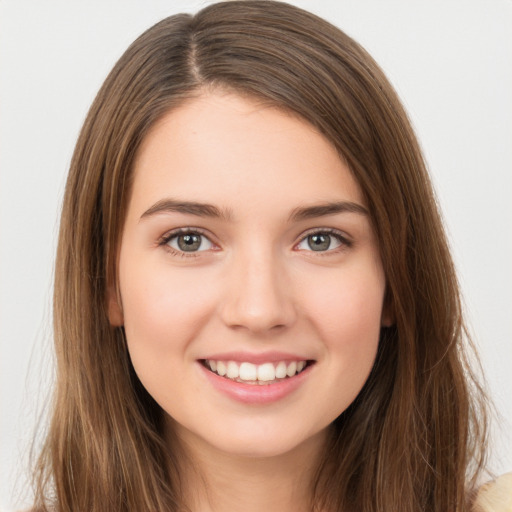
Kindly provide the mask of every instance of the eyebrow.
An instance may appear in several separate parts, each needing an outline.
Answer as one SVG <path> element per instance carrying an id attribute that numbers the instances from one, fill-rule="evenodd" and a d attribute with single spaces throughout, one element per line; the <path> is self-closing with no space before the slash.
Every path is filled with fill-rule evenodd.
<path id="1" fill-rule="evenodd" d="M 311 206 L 297 208 L 292 211 L 289 217 L 289 221 L 300 221 L 318 217 L 343 213 L 355 213 L 367 216 L 369 213 L 365 207 L 357 203 L 346 201 L 341 201 L 337 202 L 329 202 Z"/>
<path id="2" fill-rule="evenodd" d="M 205 203 L 201 203 L 190 201 L 181 201 L 169 198 L 158 201 L 141 215 L 141 219 L 160 213 L 175 212 L 194 215 L 201 217 L 206 217 L 217 218 L 223 220 L 229 220 L 233 217 L 230 209 L 220 209 L 213 205 Z M 363 215 L 368 215 L 368 210 L 360 204 L 347 201 L 340 201 L 338 202 L 329 202 L 316 205 L 295 208 L 291 213 L 288 220 L 292 222 L 300 221 L 328 215 L 333 215 L 341 213 L 355 213 Z"/>
<path id="3" fill-rule="evenodd" d="M 200 203 L 191 201 L 181 201 L 168 198 L 159 201 L 152 206 L 141 215 L 141 219 L 160 213 L 173 212 L 195 215 L 201 217 L 207 217 L 218 218 L 224 220 L 229 220 L 231 217 L 231 211 L 227 209 L 222 210 L 211 204 Z"/>

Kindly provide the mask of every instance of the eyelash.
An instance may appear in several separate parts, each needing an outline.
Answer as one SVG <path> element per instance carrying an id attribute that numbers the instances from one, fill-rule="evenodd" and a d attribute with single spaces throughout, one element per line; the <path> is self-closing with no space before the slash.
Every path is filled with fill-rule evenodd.
<path id="1" fill-rule="evenodd" d="M 210 239 L 205 233 L 204 231 L 198 228 L 179 228 L 163 235 L 158 242 L 158 246 L 162 246 L 166 250 L 173 256 L 186 257 L 196 257 L 200 256 L 202 251 L 189 251 L 191 252 L 177 250 L 170 246 L 169 243 L 172 239 L 180 235 L 197 235 L 205 238 L 213 244 Z"/>
<path id="2" fill-rule="evenodd" d="M 325 256 L 340 252 L 353 246 L 353 242 L 348 239 L 346 235 L 342 232 L 332 228 L 318 228 L 305 233 L 294 247 L 298 246 L 305 241 L 311 236 L 318 235 L 327 235 L 336 239 L 341 245 L 337 248 L 324 251 L 317 251 L 311 250 L 306 252 L 314 253 L 318 256 Z M 170 246 L 169 243 L 172 239 L 180 235 L 197 235 L 206 238 L 209 242 L 213 244 L 204 231 L 198 228 L 179 228 L 163 235 L 158 241 L 158 245 L 163 247 L 174 256 L 185 257 L 199 257 L 203 251 L 179 251 Z"/>
<path id="3" fill-rule="evenodd" d="M 327 256 L 341 252 L 347 249 L 352 247 L 353 243 L 344 233 L 338 230 L 331 228 L 317 228 L 303 234 L 299 242 L 294 246 L 296 247 L 302 243 L 308 239 L 306 238 L 316 235 L 327 235 L 336 239 L 340 244 L 340 246 L 336 248 L 323 251 L 317 251 L 311 250 L 305 252 L 310 252 L 315 254 L 317 256 Z"/>

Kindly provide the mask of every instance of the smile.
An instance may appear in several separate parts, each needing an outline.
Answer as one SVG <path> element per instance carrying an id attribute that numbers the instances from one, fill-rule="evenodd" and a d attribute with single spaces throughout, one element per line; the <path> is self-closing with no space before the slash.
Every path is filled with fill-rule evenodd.
<path id="1" fill-rule="evenodd" d="M 308 366 L 308 361 L 304 360 L 292 361 L 288 361 L 266 362 L 262 364 L 254 364 L 250 362 L 220 361 L 222 360 L 205 359 L 202 362 L 204 366 L 212 372 L 220 376 L 233 381 L 246 384 L 261 385 L 267 385 L 283 381 L 300 373 Z"/>

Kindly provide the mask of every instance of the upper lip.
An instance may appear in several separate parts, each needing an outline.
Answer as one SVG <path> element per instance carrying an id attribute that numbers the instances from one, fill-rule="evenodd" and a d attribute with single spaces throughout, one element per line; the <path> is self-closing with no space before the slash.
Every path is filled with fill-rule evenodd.
<path id="1" fill-rule="evenodd" d="M 256 353 L 246 352 L 231 352 L 213 353 L 201 359 L 202 360 L 228 361 L 241 362 L 249 362 L 255 364 L 262 364 L 268 362 L 293 361 L 309 361 L 313 358 L 302 355 L 284 352 L 274 351 L 269 351 L 265 352 Z"/>

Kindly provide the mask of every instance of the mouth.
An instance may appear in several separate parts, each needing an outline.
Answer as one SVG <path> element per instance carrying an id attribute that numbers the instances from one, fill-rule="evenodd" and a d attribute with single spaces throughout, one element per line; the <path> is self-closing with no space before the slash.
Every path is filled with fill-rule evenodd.
<path id="1" fill-rule="evenodd" d="M 305 369 L 314 364 L 315 360 L 298 360 L 286 361 L 266 362 L 262 364 L 256 364 L 249 362 L 228 361 L 209 359 L 204 359 L 199 361 L 206 369 L 215 374 L 228 380 L 235 382 L 252 385 L 269 385 L 284 381 L 302 373 Z"/>

